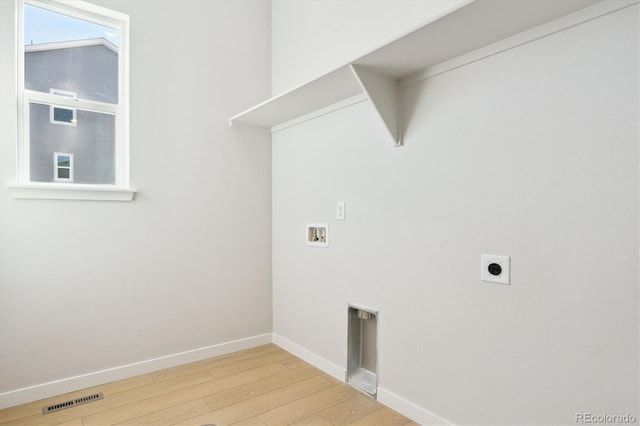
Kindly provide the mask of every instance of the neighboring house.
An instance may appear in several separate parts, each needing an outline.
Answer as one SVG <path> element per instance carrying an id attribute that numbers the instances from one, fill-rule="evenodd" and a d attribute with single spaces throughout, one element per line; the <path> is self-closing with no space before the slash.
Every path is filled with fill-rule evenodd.
<path id="1" fill-rule="evenodd" d="M 67 182 L 93 184 L 113 184 L 115 180 L 115 117 L 110 114 L 32 103 L 29 110 L 30 154 L 30 168 L 31 182 Z M 70 97 L 115 104 L 118 100 L 118 47 L 103 38 L 60 42 L 25 46 L 25 89 Z"/>

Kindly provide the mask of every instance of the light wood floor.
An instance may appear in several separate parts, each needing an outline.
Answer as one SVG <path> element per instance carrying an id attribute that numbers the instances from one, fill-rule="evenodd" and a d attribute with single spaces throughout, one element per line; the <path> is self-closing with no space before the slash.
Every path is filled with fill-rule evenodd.
<path id="1" fill-rule="evenodd" d="M 102 425 L 190 425 L 199 426 L 207 424 L 224 425 L 283 425 L 287 424 L 306 425 L 416 425 L 407 418 L 329 376 L 273 344 L 255 348 L 127 379 L 11 408 L 0 410 L 0 425 L 54 425 L 77 426 Z M 97 392 L 103 392 L 104 399 L 43 415 L 42 407 Z"/>

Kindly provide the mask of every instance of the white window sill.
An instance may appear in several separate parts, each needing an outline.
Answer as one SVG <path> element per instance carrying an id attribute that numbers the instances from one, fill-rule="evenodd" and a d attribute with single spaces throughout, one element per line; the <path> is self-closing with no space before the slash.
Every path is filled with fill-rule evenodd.
<path id="1" fill-rule="evenodd" d="M 74 184 L 76 185 L 52 184 L 30 184 L 26 185 L 14 184 L 10 184 L 8 187 L 13 197 L 17 199 L 47 199 L 70 200 L 86 200 L 109 201 L 132 201 L 134 193 L 138 191 L 132 188 L 128 189 L 118 188 L 106 186 L 86 185 Z"/>

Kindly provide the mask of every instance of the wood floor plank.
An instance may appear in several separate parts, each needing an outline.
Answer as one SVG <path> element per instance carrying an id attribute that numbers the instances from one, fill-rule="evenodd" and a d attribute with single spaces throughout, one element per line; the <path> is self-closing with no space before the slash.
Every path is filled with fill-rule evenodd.
<path id="1" fill-rule="evenodd" d="M 85 426 L 99 426 L 107 424 L 115 424 L 152 413 L 158 410 L 158 407 L 163 408 L 181 404 L 228 389 L 248 383 L 253 381 L 289 370 L 281 364 L 274 363 L 222 378 L 209 381 L 173 391 L 132 403 L 123 405 L 88 416 L 84 417 Z"/>
<path id="2" fill-rule="evenodd" d="M 406 417 L 387 407 L 383 407 L 365 416 L 350 424 L 361 426 L 379 425 L 392 426 L 403 426 L 412 421 Z"/>
<path id="3" fill-rule="evenodd" d="M 266 426 L 264 422 L 263 422 L 256 416 L 233 424 L 232 426 Z"/>
<path id="4" fill-rule="evenodd" d="M 319 370 L 307 364 L 307 366 L 285 372 L 230 389 L 209 396 L 203 399 L 212 411 L 252 398 L 259 396 L 283 387 L 315 376 L 324 374 Z"/>
<path id="5" fill-rule="evenodd" d="M 281 362 L 289 368 L 293 369 L 306 366 L 309 364 L 299 358 L 295 358 L 290 360 Z"/>
<path id="6" fill-rule="evenodd" d="M 336 385 L 340 384 L 344 384 L 344 381 L 339 380 L 332 376 L 328 375 L 327 374 L 326 378 L 332 382 L 332 383 Z"/>
<path id="7" fill-rule="evenodd" d="M 327 420 L 319 415 L 316 414 L 301 420 L 292 423 L 292 426 L 332 426 L 332 423 Z"/>
<path id="8" fill-rule="evenodd" d="M 73 420 L 55 425 L 56 426 L 83 426 L 83 422 L 81 418 L 78 418 Z"/>
<path id="9" fill-rule="evenodd" d="M 278 351 L 274 352 L 271 352 L 261 356 L 245 359 L 207 369 L 207 371 L 215 378 L 223 377 L 271 363 L 294 359 L 296 357 L 285 351 Z"/>
<path id="10" fill-rule="evenodd" d="M 343 384 L 335 385 L 330 388 L 270 410 L 259 415 L 262 420 L 269 425 L 275 425 L 290 424 L 319 412 L 360 395 L 357 391 Z"/>
<path id="11" fill-rule="evenodd" d="M 363 417 L 372 413 L 383 406 L 373 399 L 362 394 L 360 394 L 349 400 L 322 411 L 318 414 L 334 425 L 347 425 Z"/>
<path id="12" fill-rule="evenodd" d="M 186 426 L 199 426 L 203 424 L 214 424 L 218 426 L 229 425 L 255 416 L 271 409 L 326 389 L 333 385 L 321 376 L 315 376 L 311 378 L 248 400 L 228 406 L 204 415 L 189 420 L 180 424 Z M 262 417 L 259 418 L 264 421 Z"/>
<path id="13" fill-rule="evenodd" d="M 140 426 L 144 425 L 159 426 L 171 425 L 208 412 L 210 411 L 207 405 L 203 400 L 199 399 L 154 412 L 145 416 L 139 417 L 117 424 L 123 426 Z"/>
<path id="14" fill-rule="evenodd" d="M 165 380 L 189 373 L 215 367 L 242 360 L 260 356 L 266 353 L 273 352 L 286 352 L 282 349 L 274 344 L 268 344 L 252 348 L 199 361 L 179 366 L 161 370 L 151 373 L 153 378 L 157 381 Z"/>

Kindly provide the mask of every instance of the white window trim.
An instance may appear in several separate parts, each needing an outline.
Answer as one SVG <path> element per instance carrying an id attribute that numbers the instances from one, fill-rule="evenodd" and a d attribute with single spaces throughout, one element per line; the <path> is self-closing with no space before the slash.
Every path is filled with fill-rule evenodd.
<path id="1" fill-rule="evenodd" d="M 129 19 L 128 15 L 79 0 L 71 2 L 63 0 L 17 0 L 18 23 L 17 28 L 17 58 L 19 124 L 18 129 L 17 163 L 17 183 L 8 185 L 14 198 L 98 200 L 131 201 L 136 190 L 130 187 L 129 174 L 129 65 Z M 118 105 L 113 105 L 99 102 L 62 97 L 51 93 L 36 92 L 25 89 L 24 72 L 24 54 L 23 17 L 24 3 L 40 7 L 99 24 L 118 28 L 120 32 L 119 60 Z M 59 182 L 46 183 L 30 181 L 29 125 L 28 114 L 24 112 L 31 102 L 81 109 L 98 112 L 112 112 L 116 118 L 116 144 L 115 148 L 116 166 L 115 185 L 90 185 Z"/>
<path id="2" fill-rule="evenodd" d="M 50 105 L 50 123 L 52 124 L 70 126 L 77 127 L 77 108 L 65 108 L 58 105 Z M 72 121 L 70 122 L 55 120 L 55 108 L 62 109 L 72 110 Z M 77 99 L 77 93 L 75 92 L 51 88 L 49 93 L 54 95 Z"/>
<path id="3" fill-rule="evenodd" d="M 11 192 L 13 197 L 17 199 L 37 199 L 60 200 L 83 200 L 106 201 L 132 201 L 136 189 L 119 189 L 112 186 L 56 183 L 39 183 L 26 185 L 11 184 L 7 186 Z"/>
<path id="4" fill-rule="evenodd" d="M 73 157 L 74 157 L 72 153 L 64 153 L 54 152 L 53 158 L 54 174 L 54 182 L 74 182 L 74 161 Z M 70 166 L 61 166 L 57 163 L 60 156 L 65 156 L 69 157 L 70 161 Z M 59 169 L 69 169 L 69 178 L 59 178 L 58 173 Z"/>

